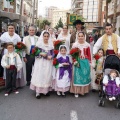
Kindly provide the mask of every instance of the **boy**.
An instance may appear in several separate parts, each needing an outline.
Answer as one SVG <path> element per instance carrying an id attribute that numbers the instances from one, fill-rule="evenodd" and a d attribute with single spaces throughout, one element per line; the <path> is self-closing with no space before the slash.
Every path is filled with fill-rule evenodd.
<path id="1" fill-rule="evenodd" d="M 22 67 L 22 62 L 18 54 L 14 52 L 14 46 L 12 42 L 8 43 L 7 42 L 7 47 L 8 53 L 3 56 L 1 62 L 2 67 L 6 69 L 6 82 L 5 80 L 6 84 L 6 91 L 5 96 L 8 96 L 12 90 L 15 94 L 18 94 L 19 93 L 16 88 L 16 79 L 17 73 Z"/>

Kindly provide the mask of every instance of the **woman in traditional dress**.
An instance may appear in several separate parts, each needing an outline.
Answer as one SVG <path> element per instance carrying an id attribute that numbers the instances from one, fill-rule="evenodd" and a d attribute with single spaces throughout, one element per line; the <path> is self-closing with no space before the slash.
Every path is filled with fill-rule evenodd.
<path id="1" fill-rule="evenodd" d="M 39 56 L 40 57 L 36 57 L 34 65 L 34 69 L 33 69 L 31 82 L 30 89 L 35 90 L 36 92 L 36 98 L 38 98 L 38 100 L 41 96 L 40 95 L 41 93 L 47 95 L 48 92 L 51 91 L 52 87 L 52 70 L 53 64 L 52 66 L 53 51 L 53 47 L 51 42 L 49 42 L 49 40 L 50 34 L 48 32 L 44 32 L 43 35 L 43 40 L 39 40 L 36 45 L 40 50 L 41 52 Z"/>
<path id="2" fill-rule="evenodd" d="M 78 57 L 78 62 L 80 66 L 74 66 L 73 69 L 73 80 L 71 85 L 70 92 L 75 94 L 75 97 L 79 97 L 79 94 L 84 95 L 85 93 L 89 93 L 91 80 L 90 77 L 90 69 L 91 57 L 90 44 L 86 42 L 85 37 L 85 33 L 83 32 L 79 32 L 78 35 L 78 40 L 73 44 L 72 48 L 78 48 L 80 50 L 79 59 Z"/>
<path id="3" fill-rule="evenodd" d="M 57 56 L 57 60 L 59 64 L 58 67 L 56 75 L 55 90 L 56 92 L 57 90 L 57 95 L 60 96 L 61 94 L 62 91 L 62 96 L 65 96 L 65 92 L 69 91 L 71 78 L 72 76 L 72 64 L 70 62 L 69 56 L 67 54 L 67 49 L 65 45 L 61 45 L 59 49 L 59 52 Z"/>
<path id="4" fill-rule="evenodd" d="M 60 40 L 64 41 L 65 43 L 66 48 L 67 46 L 67 53 L 69 53 L 70 47 L 70 38 L 71 36 L 69 32 L 68 31 L 68 27 L 69 26 L 65 25 L 63 26 L 63 30 L 59 35 L 57 39 Z"/>
<path id="5" fill-rule="evenodd" d="M 21 42 L 21 39 L 19 35 L 15 33 L 15 28 L 13 24 L 9 24 L 8 27 L 8 32 L 3 33 L 0 38 L 1 42 L 1 43 L 6 44 L 10 42 L 11 42 L 15 45 L 19 42 Z M 21 69 L 19 73 L 18 71 L 17 78 L 17 79 L 16 83 L 17 81 L 16 86 L 19 87 L 23 87 L 25 85 L 25 81 L 23 73 L 23 69 Z M 4 48 L 3 54 L 9 53 L 8 52 L 6 48 Z M 4 70 L 4 74 L 3 78 L 6 79 L 5 76 L 5 72 Z M 20 54 L 22 54 L 21 52 Z"/>

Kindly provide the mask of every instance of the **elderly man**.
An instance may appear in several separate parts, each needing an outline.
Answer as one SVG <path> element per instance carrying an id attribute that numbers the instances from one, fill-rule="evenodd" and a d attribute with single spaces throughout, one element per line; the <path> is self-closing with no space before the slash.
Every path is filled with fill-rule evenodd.
<path id="1" fill-rule="evenodd" d="M 116 33 L 115 35 L 112 31 L 112 25 L 108 23 L 107 23 L 105 27 L 105 34 L 101 37 L 98 39 L 93 48 L 93 55 L 96 54 L 99 48 L 103 48 L 105 54 L 108 55 L 112 54 L 116 54 L 120 55 L 120 38 Z"/>
<path id="2" fill-rule="evenodd" d="M 70 40 L 70 45 L 72 48 L 72 44 L 76 41 L 78 33 L 84 30 L 83 29 L 84 22 L 80 21 L 82 20 L 77 20 L 73 23 L 74 27 L 75 25 L 76 31 L 72 33 Z M 86 36 L 85 34 L 86 40 L 89 44 L 89 38 L 87 34 L 85 32 Z"/>
<path id="3" fill-rule="evenodd" d="M 34 64 L 35 59 L 36 58 L 32 56 L 31 58 L 30 54 L 31 50 L 36 44 L 38 40 L 38 38 L 39 37 L 35 36 L 35 27 L 34 26 L 30 26 L 28 30 L 29 35 L 23 38 L 23 42 L 26 46 L 27 48 L 25 53 L 24 54 L 23 59 L 24 57 L 24 61 L 26 64 L 26 76 L 27 86 L 31 85 L 30 84 L 31 78 L 32 68 Z"/>

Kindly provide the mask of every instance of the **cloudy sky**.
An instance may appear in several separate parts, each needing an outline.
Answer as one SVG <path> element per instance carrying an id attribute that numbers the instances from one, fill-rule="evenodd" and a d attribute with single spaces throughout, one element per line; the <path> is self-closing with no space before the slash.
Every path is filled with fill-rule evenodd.
<path id="1" fill-rule="evenodd" d="M 71 0 L 39 0 L 39 4 L 38 7 L 39 5 L 38 9 L 39 7 L 38 12 L 39 10 L 38 14 L 41 15 L 45 15 L 45 7 L 51 6 L 55 6 L 59 8 L 68 9 L 70 9 L 71 5 Z M 41 2 L 40 3 L 40 1 L 41 1 Z"/>

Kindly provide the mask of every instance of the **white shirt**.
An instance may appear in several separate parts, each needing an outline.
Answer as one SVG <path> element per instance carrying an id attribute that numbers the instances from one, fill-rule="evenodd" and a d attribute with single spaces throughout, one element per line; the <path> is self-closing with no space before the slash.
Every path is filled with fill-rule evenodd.
<path id="1" fill-rule="evenodd" d="M 14 56 L 13 58 L 13 53 L 9 53 L 10 61 L 9 60 L 10 64 L 9 62 L 10 65 L 15 65 Z"/>
<path id="2" fill-rule="evenodd" d="M 99 38 L 95 44 L 93 48 L 93 54 L 96 54 L 99 48 L 101 48 L 102 44 L 103 36 Z M 117 43 L 118 53 L 120 53 L 120 38 L 117 34 Z M 111 36 L 108 36 L 108 42 L 109 40 L 108 49 L 111 49 L 112 51 L 113 47 L 111 43 Z"/>
<path id="3" fill-rule="evenodd" d="M 13 53 L 9 53 L 3 56 L 1 62 L 2 67 L 5 68 L 6 68 L 6 67 L 8 64 L 6 58 L 8 55 L 10 57 L 9 61 L 9 65 L 15 65 L 15 59 L 13 59 L 16 54 L 16 59 L 17 65 L 16 65 L 18 72 L 22 67 L 22 62 L 19 55 L 17 53 L 11 52 Z M 7 56 L 6 57 L 6 55 L 7 55 Z"/>
<path id="4" fill-rule="evenodd" d="M 107 84 L 109 80 L 107 75 L 105 75 L 103 79 L 103 84 Z M 119 77 L 116 77 L 115 80 L 116 84 L 119 85 L 120 85 L 120 81 Z M 112 80 L 113 80 L 113 79 L 112 78 Z"/>
<path id="5" fill-rule="evenodd" d="M 35 45 L 34 36 L 30 36 L 30 39 L 31 45 Z"/>

